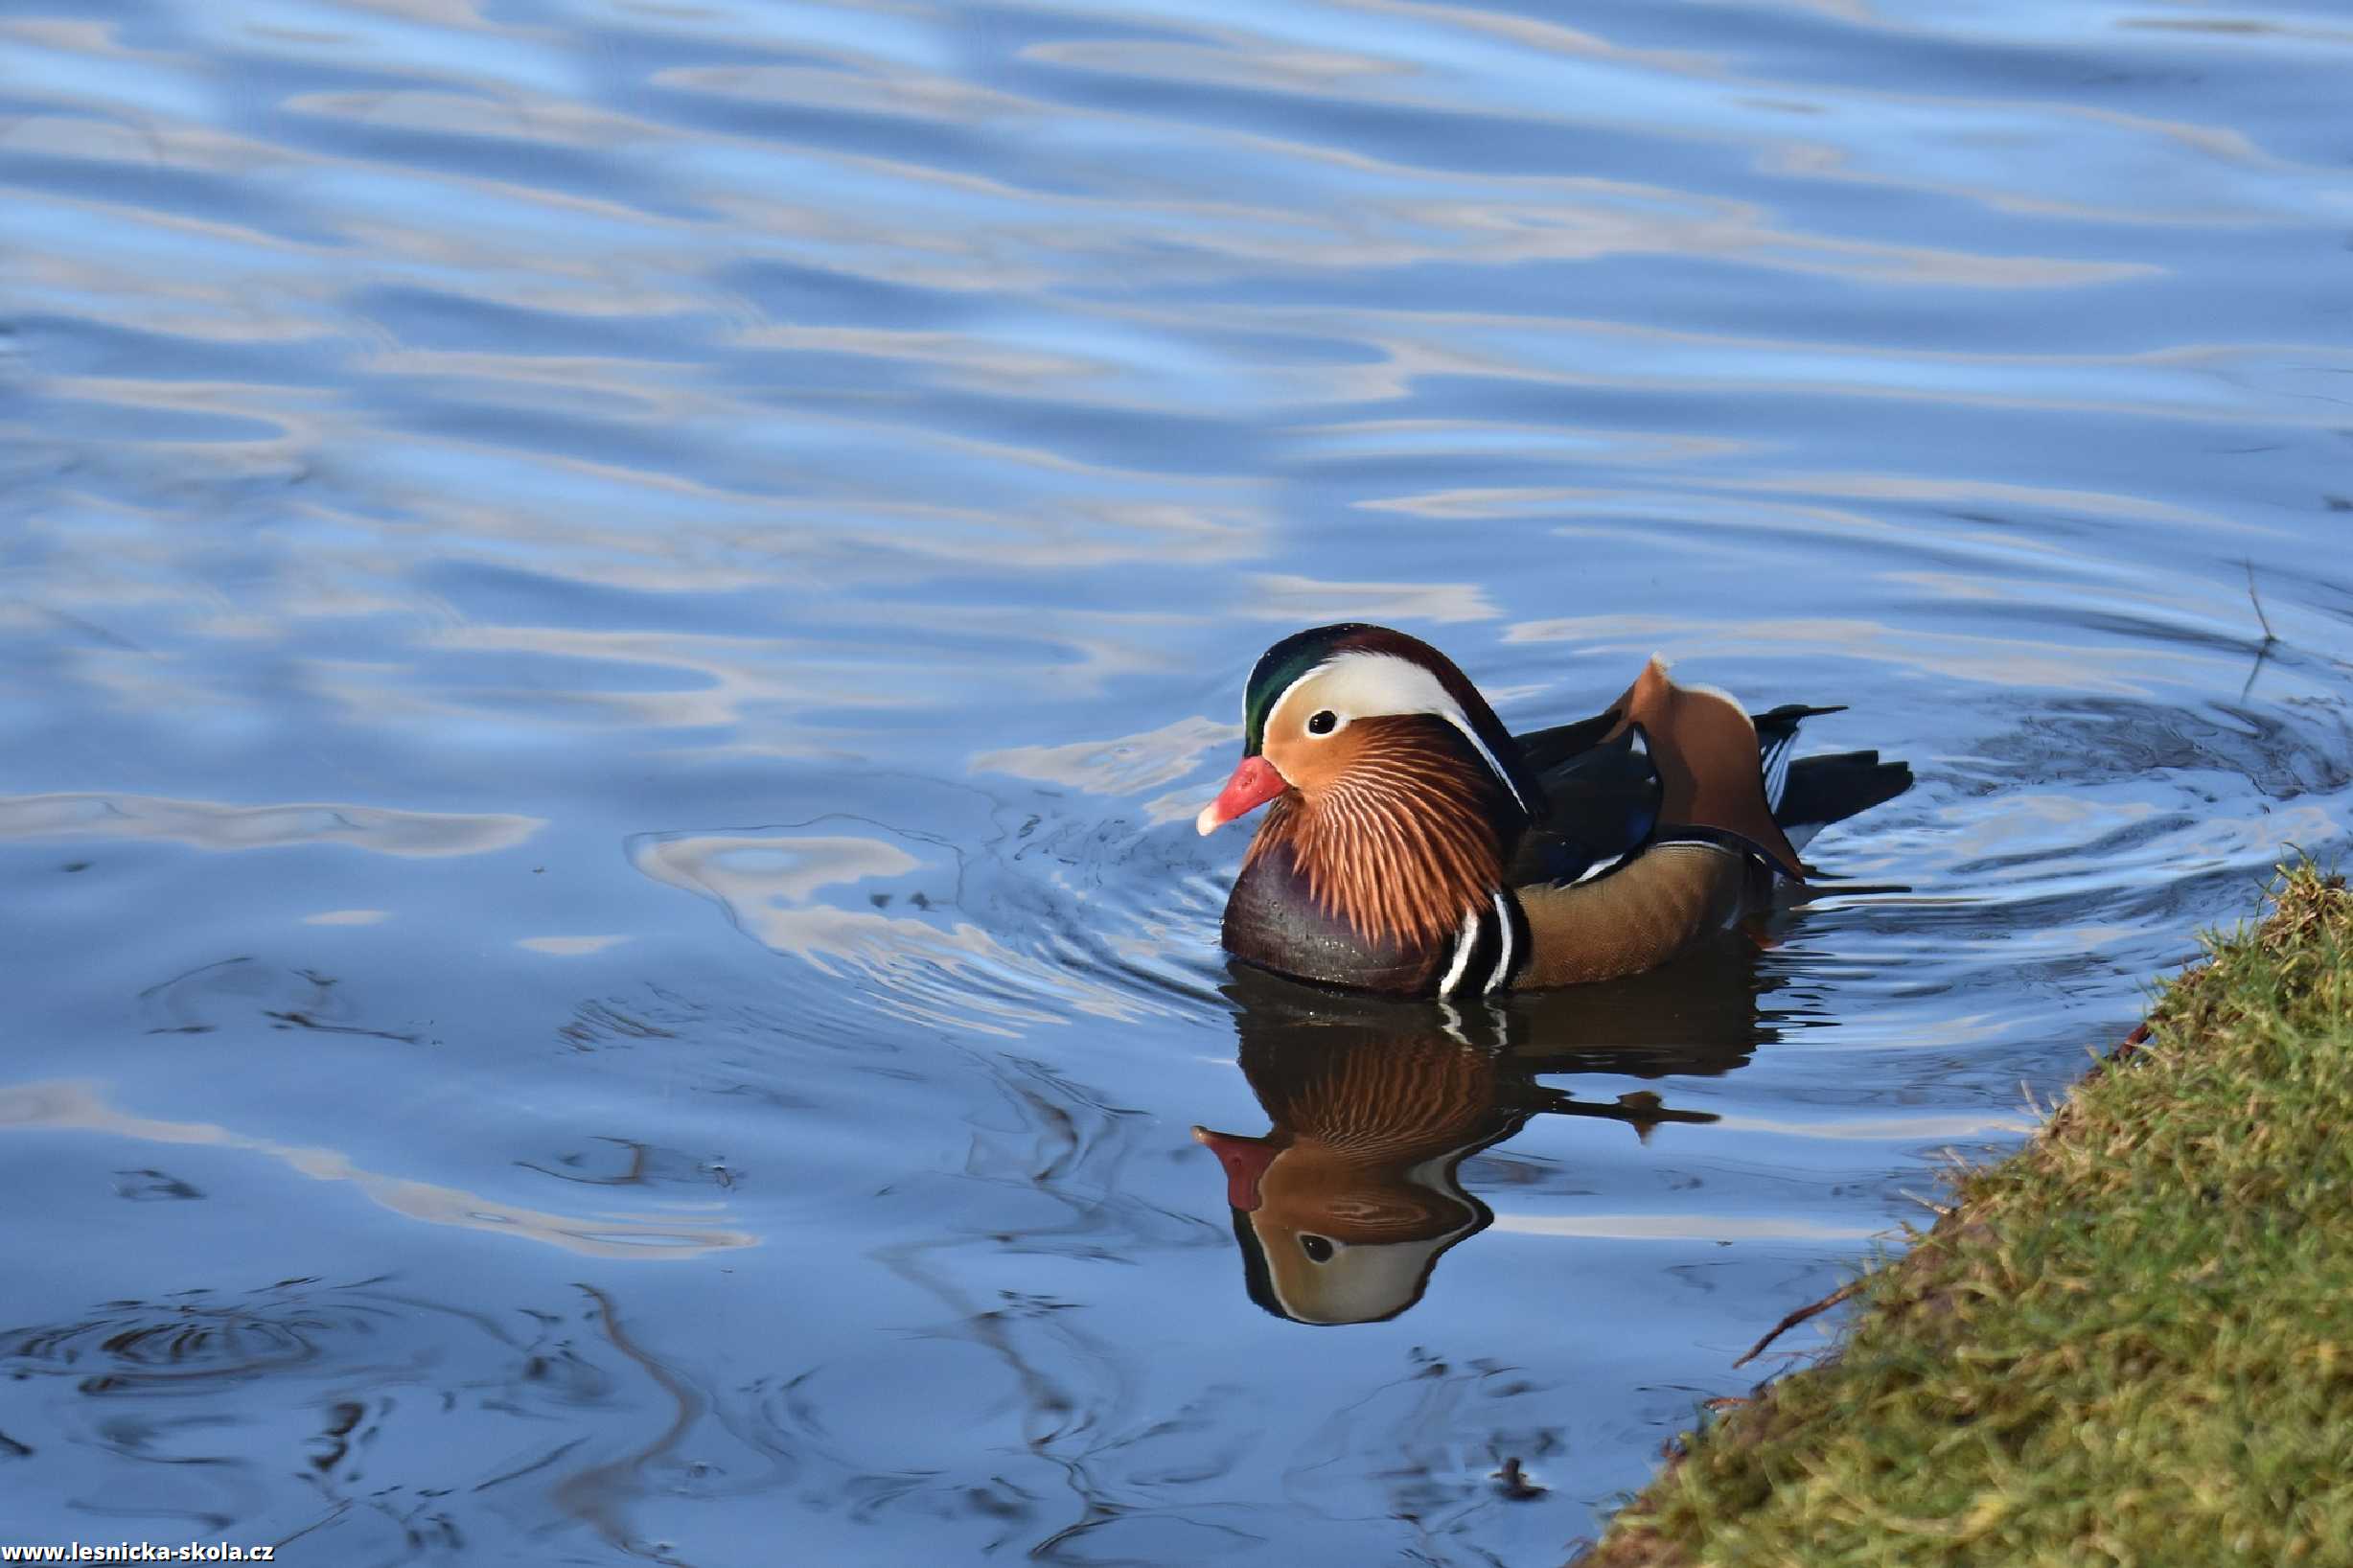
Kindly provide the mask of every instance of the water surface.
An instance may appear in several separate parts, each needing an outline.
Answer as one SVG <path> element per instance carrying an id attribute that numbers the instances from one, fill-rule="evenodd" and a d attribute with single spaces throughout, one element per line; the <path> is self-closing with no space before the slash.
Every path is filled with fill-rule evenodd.
<path id="1" fill-rule="evenodd" d="M 2353 290 L 2344 110 L 2353 18 L 2272 5 L 1590 4 L 877 5 L 459 0 L 9 0 L 0 6 L 0 1188 L 11 1194 L 0 1345 L 0 1487 L 12 1539 L 287 1541 L 282 1561 L 1552 1563 L 1631 1485 L 1761 1331 L 1925 1214 L 1945 1159 L 2002 1149 L 2283 853 L 2341 851 L 2353 818 Z M 1654 651 L 1752 703 L 1846 703 L 1809 743 L 1908 757 L 1917 788 L 1812 846 L 1828 890 L 1763 934 L 1647 982 L 1527 1002 L 1448 1030 L 1427 1011 L 1327 1003 L 1226 970 L 1214 932 L 1243 838 L 1188 825 L 1235 756 L 1241 679 L 1268 641 L 1346 615 L 1438 640 L 1525 726 L 1592 712 Z M 1267 1260 L 1343 1199 L 1394 1228 L 1343 1286 Z M 1284 1206 L 1237 1228 L 1227 1165 L 1192 1126 L 1282 1156 Z"/>

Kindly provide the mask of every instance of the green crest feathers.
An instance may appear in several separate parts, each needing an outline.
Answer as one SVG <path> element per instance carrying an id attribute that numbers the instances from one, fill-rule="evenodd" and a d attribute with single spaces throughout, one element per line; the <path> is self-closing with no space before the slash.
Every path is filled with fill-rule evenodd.
<path id="1" fill-rule="evenodd" d="M 1260 754 L 1265 726 L 1273 705 L 1298 680 L 1338 653 L 1352 635 L 1376 630 L 1361 623 L 1341 623 L 1300 632 L 1272 645 L 1254 666 L 1245 691 L 1245 757 Z"/>

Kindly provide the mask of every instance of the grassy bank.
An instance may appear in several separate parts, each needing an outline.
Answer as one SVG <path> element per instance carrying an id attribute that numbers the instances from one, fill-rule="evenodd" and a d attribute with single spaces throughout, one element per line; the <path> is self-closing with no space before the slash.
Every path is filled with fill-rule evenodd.
<path id="1" fill-rule="evenodd" d="M 1687 1439 L 1688 1455 L 1637 1498 L 1583 1564 L 2087 1564 L 2353 1563 L 2353 893 L 2309 868 L 2283 873 L 2261 925 L 2210 940 L 2210 960 L 2166 986 L 2149 1017 L 2147 1043 L 2081 1083 L 2024 1151 L 1958 1182 L 1953 1209 L 1907 1256 L 1864 1281 L 1854 1325 L 1834 1360 L 1789 1376 Z"/>

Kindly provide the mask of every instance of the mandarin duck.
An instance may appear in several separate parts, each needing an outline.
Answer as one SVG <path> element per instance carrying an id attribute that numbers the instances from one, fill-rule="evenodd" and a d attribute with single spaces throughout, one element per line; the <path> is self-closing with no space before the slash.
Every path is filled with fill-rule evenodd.
<path id="1" fill-rule="evenodd" d="M 1195 1126 L 1191 1133 L 1221 1164 L 1249 1298 L 1272 1314 L 1312 1326 L 1373 1322 L 1395 1317 L 1419 1301 L 1442 1256 L 1492 1223 L 1494 1214 L 1460 1179 L 1463 1164 L 1543 1113 L 1628 1122 L 1643 1138 L 1662 1122 L 1714 1122 L 1711 1114 L 1671 1108 L 1642 1092 L 1609 1102 L 1583 1102 L 1535 1080 L 1538 1071 L 1592 1071 L 1580 1051 L 1514 1049 L 1503 1035 L 1545 1032 L 1514 1029 L 1501 1014 L 1489 1021 L 1501 1035 L 1474 1040 L 1431 1025 L 1423 1014 L 1368 998 L 1364 1009 L 1247 1000 L 1250 981 L 1240 976 L 1239 1065 L 1273 1126 L 1256 1138 Z M 1672 1049 L 1657 1055 L 1649 1071 L 1722 1071 L 1728 1063 Z M 1621 1045 L 1595 1057 L 1612 1072 L 1644 1071 Z"/>
<path id="2" fill-rule="evenodd" d="M 1352 989 L 1442 998 L 1597 981 L 1641 972 L 1771 902 L 1776 883 L 1805 884 L 1798 849 L 1819 829 L 1902 794 L 1911 771 L 1870 750 L 1791 760 L 1799 722 L 1841 709 L 1788 705 L 1753 717 L 1720 690 L 1674 682 L 1655 657 L 1617 701 L 1594 718 L 1513 737 L 1469 680 L 1439 651 L 1411 634 L 1348 622 L 1301 632 L 1273 645 L 1255 665 L 1245 692 L 1244 759 L 1195 822 L 1201 834 L 1267 805 L 1225 908 L 1223 944 L 1239 960 L 1298 979 Z"/>

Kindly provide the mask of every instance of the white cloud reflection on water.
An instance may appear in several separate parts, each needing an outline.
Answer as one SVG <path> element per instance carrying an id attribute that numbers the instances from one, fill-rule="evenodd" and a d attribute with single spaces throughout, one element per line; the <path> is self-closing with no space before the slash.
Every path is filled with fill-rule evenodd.
<path id="1" fill-rule="evenodd" d="M 631 862 L 650 879 L 713 900 L 742 933 L 768 947 L 804 959 L 831 978 L 866 981 L 875 1006 L 897 1017 L 1010 1037 L 1030 1026 L 1070 1022 L 1073 1015 L 1130 1023 L 1160 1006 L 1117 988 L 1052 954 L 1019 952 L 957 910 L 962 869 L 947 845 L 917 856 L 901 843 L 865 836 L 778 830 L 768 832 L 646 835 L 631 844 Z M 818 896 L 854 897 L 867 884 L 861 910 Z M 886 913 L 890 902 L 919 914 Z"/>
<path id="2" fill-rule="evenodd" d="M 1107 740 L 1089 740 L 1044 746 L 1022 746 L 980 752 L 968 764 L 974 772 L 1000 772 L 1047 784 L 1123 796 L 1196 774 L 1206 753 L 1240 741 L 1241 726 L 1196 716 L 1176 721 L 1156 730 Z"/>
<path id="3" fill-rule="evenodd" d="M 61 1079 L 0 1086 L 0 1133 L 57 1131 L 98 1133 L 136 1142 L 208 1146 L 265 1155 L 309 1180 L 350 1183 L 374 1204 L 415 1220 L 536 1241 L 588 1257 L 638 1260 L 679 1260 L 758 1244 L 755 1234 L 679 1214 L 655 1218 L 622 1210 L 591 1214 L 566 1214 L 521 1207 L 464 1189 L 364 1169 L 334 1149 L 295 1145 L 245 1135 L 214 1124 L 153 1118 L 116 1109 L 92 1085 Z M 717 1212 L 726 1205 L 710 1203 L 699 1207 Z"/>
<path id="4" fill-rule="evenodd" d="M 521 844 L 545 824 L 543 819 L 519 816 L 436 813 L 341 803 L 298 803 L 249 805 L 96 793 L 67 793 L 0 798 L 0 841 L 40 838 L 168 840 L 209 850 L 241 850 L 332 842 L 390 855 L 428 858 L 491 853 Z"/>
<path id="5" fill-rule="evenodd" d="M 1376 622 L 1412 621 L 1446 624 L 1495 619 L 1501 612 L 1479 586 L 1466 583 L 1329 582 L 1294 574 L 1258 574 L 1237 611 L 1247 618 L 1298 626 L 1350 620 Z"/>
<path id="6" fill-rule="evenodd" d="M 553 957 L 587 957 L 595 955 L 631 940 L 628 934 L 603 934 L 599 935 L 546 935 L 518 938 L 516 945 L 524 950 Z"/>
<path id="7" fill-rule="evenodd" d="M 1888 1228 L 1834 1225 L 1792 1216 L 1748 1218 L 1731 1215 L 1696 1215 L 1689 1213 L 1604 1213 L 1539 1214 L 1498 1212 L 1492 1225 L 1496 1232 L 1528 1235 L 1641 1241 L 1859 1241 L 1890 1233 Z"/>
<path id="8" fill-rule="evenodd" d="M 1734 668 L 1744 660 L 1814 657 L 1880 662 L 1973 684 L 2145 698 L 2163 688 L 2210 682 L 2214 669 L 2246 663 L 2245 653 L 2065 643 L 2042 638 L 1937 632 L 1857 618 L 1761 617 L 1696 628 L 1668 616 L 1602 614 L 1517 622 L 1506 634 L 1510 642 L 1573 642 L 1585 652 L 1612 651 L 1639 657 L 1656 650 Z"/>

